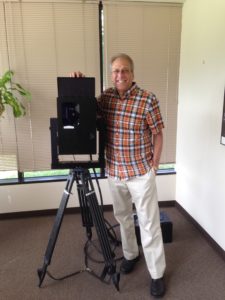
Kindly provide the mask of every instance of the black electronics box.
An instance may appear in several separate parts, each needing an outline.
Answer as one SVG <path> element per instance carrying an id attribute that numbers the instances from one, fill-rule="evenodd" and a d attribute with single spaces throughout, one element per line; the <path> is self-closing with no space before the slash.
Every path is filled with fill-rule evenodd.
<path id="1" fill-rule="evenodd" d="M 57 105 L 58 127 L 58 144 L 59 154 L 65 155 L 72 154 L 70 155 L 79 154 L 96 154 L 97 149 L 96 142 L 96 109 L 95 88 L 95 78 L 87 77 L 83 78 L 57 77 L 58 92 Z"/>
<path id="2" fill-rule="evenodd" d="M 166 243 L 170 243 L 172 242 L 172 238 L 173 224 L 166 213 L 162 211 L 160 213 L 160 223 L 162 232 L 163 242 Z M 135 229 L 138 245 L 141 245 L 141 241 L 139 224 L 137 215 L 135 212 L 133 215 L 134 219 Z"/>

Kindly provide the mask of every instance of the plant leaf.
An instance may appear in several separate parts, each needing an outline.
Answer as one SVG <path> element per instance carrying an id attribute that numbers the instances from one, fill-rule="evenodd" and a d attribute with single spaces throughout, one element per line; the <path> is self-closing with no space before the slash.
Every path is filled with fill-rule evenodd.
<path id="1" fill-rule="evenodd" d="M 14 74 L 14 72 L 10 70 L 9 70 L 5 72 L 0 81 L 0 86 L 5 86 L 5 84 L 11 81 L 12 77 Z"/>
<path id="2" fill-rule="evenodd" d="M 15 82 L 16 90 L 21 94 L 19 95 L 23 95 L 22 96 L 27 98 L 27 100 L 31 100 L 31 96 L 30 92 L 29 92 L 23 88 L 20 84 L 16 83 Z"/>
<path id="3" fill-rule="evenodd" d="M 17 94 L 21 96 L 28 101 L 31 100 L 31 96 L 30 92 L 26 90 L 19 84 L 12 81 L 12 76 L 14 75 L 14 71 L 8 70 L 0 79 L 0 117 L 5 108 L 5 104 L 9 105 L 12 107 L 13 113 L 15 117 L 19 117 L 26 114 L 25 113 L 26 111 L 24 106 L 23 105 L 17 97 Z"/>

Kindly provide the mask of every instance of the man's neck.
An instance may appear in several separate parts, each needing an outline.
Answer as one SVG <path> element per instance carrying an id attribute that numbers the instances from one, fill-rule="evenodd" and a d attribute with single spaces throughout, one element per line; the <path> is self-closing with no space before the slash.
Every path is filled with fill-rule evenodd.
<path id="1" fill-rule="evenodd" d="M 132 84 L 127 90 L 123 91 L 119 91 L 117 90 L 118 93 L 121 99 L 125 97 L 126 93 L 130 90 L 135 83 L 133 82 Z"/>

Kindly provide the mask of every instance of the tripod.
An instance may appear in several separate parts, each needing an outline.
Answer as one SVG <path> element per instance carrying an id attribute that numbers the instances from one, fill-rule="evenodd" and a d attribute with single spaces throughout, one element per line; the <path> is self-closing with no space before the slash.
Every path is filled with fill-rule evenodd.
<path id="1" fill-rule="evenodd" d="M 44 257 L 44 262 L 42 267 L 37 270 L 39 278 L 39 288 L 41 286 L 46 274 L 48 265 L 50 266 L 51 260 L 58 236 L 63 219 L 65 210 L 69 199 L 74 182 L 76 182 L 77 186 L 78 195 L 81 211 L 83 226 L 85 226 L 88 239 L 90 241 L 92 237 L 92 232 L 91 227 L 95 226 L 105 264 L 101 276 L 99 277 L 93 272 L 91 272 L 87 265 L 87 252 L 85 251 L 86 255 L 85 260 L 86 265 L 84 269 L 105 283 L 105 277 L 108 275 L 113 282 L 117 290 L 119 290 L 119 286 L 120 274 L 116 272 L 115 254 L 113 252 L 110 245 L 109 240 L 110 235 L 105 224 L 102 209 L 99 207 L 92 180 L 88 169 L 78 168 L 70 170 L 70 172 L 67 181 L 57 213 L 50 237 Z"/>

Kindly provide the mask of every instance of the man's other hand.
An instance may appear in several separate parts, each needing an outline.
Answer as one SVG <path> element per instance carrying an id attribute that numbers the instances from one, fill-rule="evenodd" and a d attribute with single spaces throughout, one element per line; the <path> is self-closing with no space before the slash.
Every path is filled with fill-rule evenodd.
<path id="1" fill-rule="evenodd" d="M 85 77 L 85 75 L 79 71 L 75 71 L 73 72 L 72 72 L 68 75 L 71 77 L 79 78 L 80 77 Z"/>

